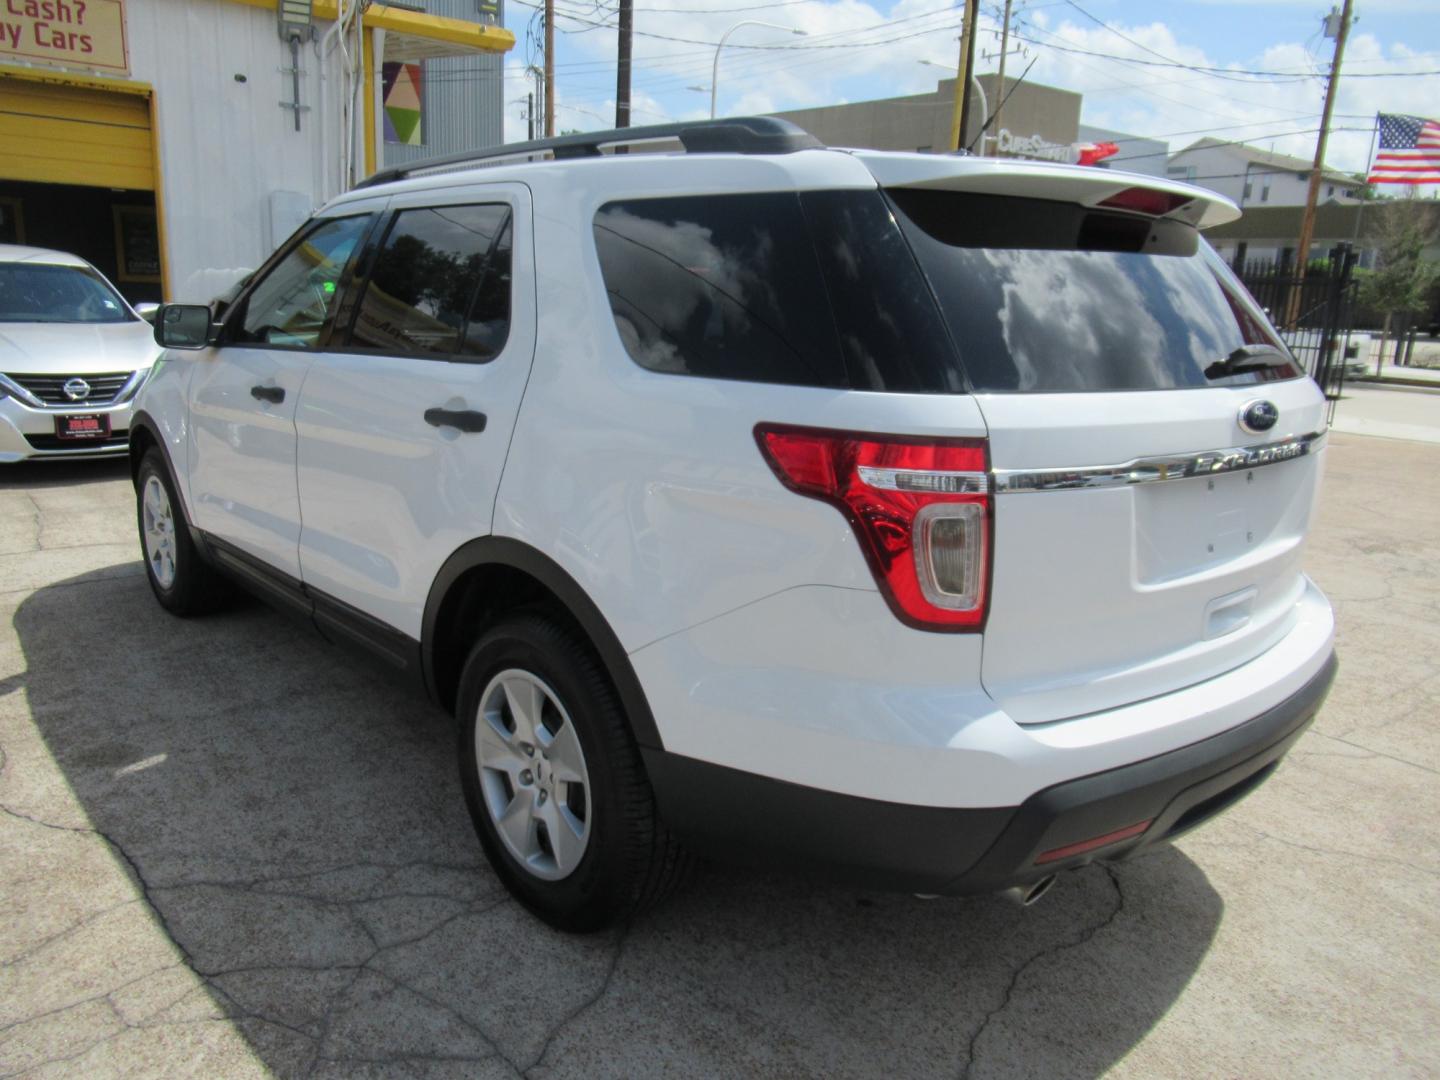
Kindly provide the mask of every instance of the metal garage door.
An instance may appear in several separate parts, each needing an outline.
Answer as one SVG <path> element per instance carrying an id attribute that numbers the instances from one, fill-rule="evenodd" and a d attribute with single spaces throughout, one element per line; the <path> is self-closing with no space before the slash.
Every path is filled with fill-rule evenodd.
<path id="1" fill-rule="evenodd" d="M 145 94 L 104 91 L 83 87 L 0 76 L 0 145 L 6 149 L 0 156 L 0 179 L 146 190 L 155 190 L 154 159 L 149 101 Z"/>

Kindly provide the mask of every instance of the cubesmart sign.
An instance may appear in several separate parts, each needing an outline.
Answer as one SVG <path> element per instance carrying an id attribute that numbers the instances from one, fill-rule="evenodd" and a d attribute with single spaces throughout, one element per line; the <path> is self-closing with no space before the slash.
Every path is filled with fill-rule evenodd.
<path id="1" fill-rule="evenodd" d="M 125 36 L 124 0 L 0 0 L 0 62 L 12 57 L 70 67 L 84 67 L 128 74 L 128 54 Z"/>

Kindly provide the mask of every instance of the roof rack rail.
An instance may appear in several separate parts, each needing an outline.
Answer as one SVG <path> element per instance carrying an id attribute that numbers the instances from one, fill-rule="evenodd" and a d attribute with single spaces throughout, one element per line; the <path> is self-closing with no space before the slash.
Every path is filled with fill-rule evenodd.
<path id="1" fill-rule="evenodd" d="M 704 121 L 694 121 L 575 134 L 519 143 L 503 144 L 456 154 L 425 159 L 378 171 L 356 185 L 357 189 L 388 183 L 414 175 L 455 170 L 466 165 L 506 159 L 532 160 L 543 155 L 555 159 L 565 159 L 602 156 L 604 147 L 625 147 L 648 142 L 678 142 L 686 153 L 782 154 L 824 146 L 817 138 L 788 121 L 769 117 L 743 117 Z"/>

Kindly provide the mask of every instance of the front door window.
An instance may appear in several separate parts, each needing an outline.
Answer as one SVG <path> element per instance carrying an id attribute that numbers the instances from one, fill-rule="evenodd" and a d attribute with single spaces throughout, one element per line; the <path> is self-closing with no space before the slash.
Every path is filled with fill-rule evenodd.
<path id="1" fill-rule="evenodd" d="M 371 222 L 370 215 L 360 215 L 320 222 L 288 251 L 251 293 L 232 340 L 237 342 L 308 348 L 314 348 L 335 304 L 338 282 L 346 263 Z"/>

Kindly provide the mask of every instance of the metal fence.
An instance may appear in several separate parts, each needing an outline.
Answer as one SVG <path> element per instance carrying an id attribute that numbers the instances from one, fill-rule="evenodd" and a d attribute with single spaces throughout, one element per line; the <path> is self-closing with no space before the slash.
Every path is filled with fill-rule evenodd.
<path id="1" fill-rule="evenodd" d="M 1238 275 L 1281 332 L 1289 347 L 1326 394 L 1331 419 L 1342 390 L 1346 371 L 1346 349 L 1356 306 L 1357 283 L 1353 274 L 1357 256 L 1349 244 L 1341 244 L 1331 250 L 1327 259 L 1314 261 L 1306 269 L 1286 263 L 1250 263 L 1235 267 Z"/>

